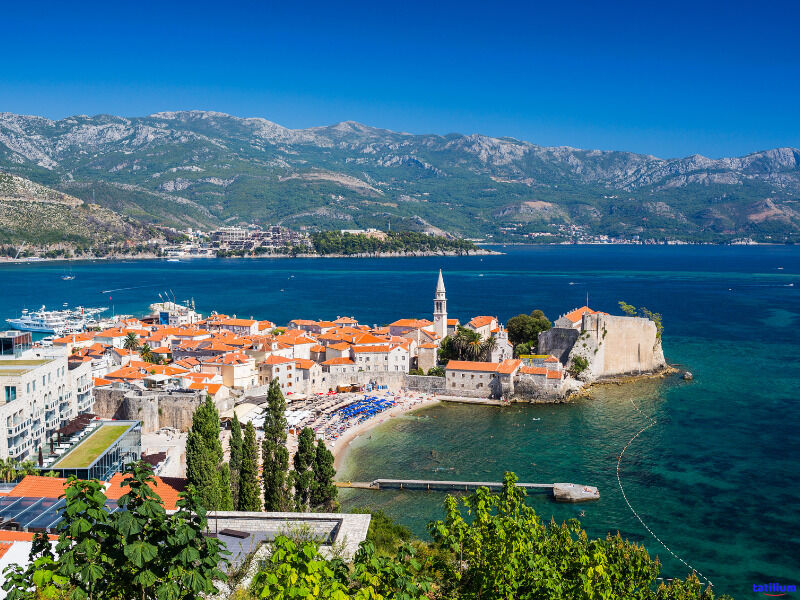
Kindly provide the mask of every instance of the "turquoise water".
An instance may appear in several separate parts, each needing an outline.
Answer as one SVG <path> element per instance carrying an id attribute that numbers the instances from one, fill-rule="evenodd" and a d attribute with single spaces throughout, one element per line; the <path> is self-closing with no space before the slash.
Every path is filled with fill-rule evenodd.
<path id="1" fill-rule="evenodd" d="M 713 581 L 717 590 L 741 596 L 752 592 L 752 584 L 768 581 L 798 582 L 800 542 L 797 490 L 800 452 L 796 382 L 800 381 L 800 249 L 789 247 L 506 247 L 504 256 L 397 259 L 201 260 L 177 263 L 158 261 L 72 263 L 75 281 L 60 281 L 63 264 L 0 265 L 0 317 L 11 317 L 24 306 L 72 304 L 113 305 L 117 312 L 143 313 L 160 291 L 171 289 L 178 299 L 194 297 L 199 310 L 254 315 L 281 323 L 293 318 L 326 318 L 352 314 L 365 323 L 384 323 L 403 316 L 429 316 L 438 267 L 444 269 L 449 312 L 463 321 L 476 314 L 496 314 L 502 319 L 540 307 L 551 317 L 583 303 L 588 292 L 592 307 L 613 311 L 619 299 L 664 313 L 666 358 L 693 371 L 696 380 L 688 384 L 676 378 L 601 389 L 594 399 L 570 405 L 495 407 L 439 406 L 386 423 L 355 441 L 340 475 L 361 481 L 380 476 L 455 479 L 500 479 L 504 470 L 515 470 L 524 482 L 571 481 L 599 486 L 601 501 L 579 506 L 555 504 L 542 494 L 530 498 L 540 514 L 560 520 L 578 515 L 592 536 L 619 531 L 661 557 L 666 576 L 684 576 L 688 569 L 650 536 L 625 504 L 616 481 L 616 458 L 629 439 L 654 417 L 658 424 L 641 434 L 625 453 L 621 478 L 629 499 L 644 521 L 674 552 Z M 442 494 L 411 492 L 347 492 L 344 504 L 380 506 L 422 535 L 427 521 L 441 515 Z"/>

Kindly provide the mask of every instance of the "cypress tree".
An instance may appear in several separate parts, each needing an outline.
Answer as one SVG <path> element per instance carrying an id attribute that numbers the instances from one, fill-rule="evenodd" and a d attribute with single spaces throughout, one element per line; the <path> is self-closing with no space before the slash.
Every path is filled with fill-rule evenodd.
<path id="1" fill-rule="evenodd" d="M 231 435 L 229 445 L 230 459 L 229 463 L 230 469 L 230 479 L 232 499 L 234 507 L 238 507 L 238 501 L 240 485 L 240 472 L 242 460 L 242 436 L 241 425 L 234 411 L 231 429 Z"/>
<path id="2" fill-rule="evenodd" d="M 264 489 L 264 508 L 268 511 L 282 511 L 290 509 L 292 504 L 287 484 L 287 479 L 289 464 L 289 455 L 286 446 L 286 432 L 287 422 L 285 418 L 286 403 L 282 393 L 277 379 L 273 379 L 270 384 L 268 395 L 268 407 L 265 417 L 264 430 L 265 434 L 262 446 L 262 454 Z"/>
<path id="3" fill-rule="evenodd" d="M 244 511 L 261 511 L 261 497 L 258 479 L 257 452 L 258 453 L 255 428 L 250 421 L 245 427 L 244 439 L 241 454 L 241 463 L 239 481 L 239 492 L 237 510 Z"/>
<path id="4" fill-rule="evenodd" d="M 187 479 L 198 491 L 201 505 L 208 510 L 231 510 L 233 506 L 229 478 L 229 468 L 223 461 L 223 452 L 220 440 L 220 431 L 219 414 L 210 396 L 207 396 L 205 401 L 197 408 L 193 416 L 192 426 L 188 434 L 186 451 Z"/>
<path id="5" fill-rule="evenodd" d="M 314 431 L 307 427 L 302 430 L 298 440 L 298 448 L 293 458 L 294 469 L 291 478 L 294 487 L 295 505 L 298 511 L 308 511 L 312 485 L 314 481 L 314 474 L 311 468 L 314 464 L 315 459 L 314 436 Z"/>
<path id="6" fill-rule="evenodd" d="M 313 465 L 313 480 L 311 488 L 311 492 L 310 503 L 313 508 L 333 511 L 338 508 L 338 488 L 332 483 L 336 473 L 334 466 L 334 457 L 321 439 L 317 441 Z"/>

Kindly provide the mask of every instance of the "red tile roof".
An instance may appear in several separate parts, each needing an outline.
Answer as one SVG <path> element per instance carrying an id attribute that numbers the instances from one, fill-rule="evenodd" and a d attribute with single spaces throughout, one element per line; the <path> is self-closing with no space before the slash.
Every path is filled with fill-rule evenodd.
<path id="1" fill-rule="evenodd" d="M 507 359 L 502 362 L 498 365 L 497 372 L 503 374 L 511 374 L 519 368 L 522 363 L 522 361 L 518 359 Z"/>
<path id="2" fill-rule="evenodd" d="M 390 324 L 391 327 L 399 327 L 418 328 L 422 328 L 427 326 L 432 325 L 432 322 L 426 319 L 418 319 L 408 318 L 398 320 Z"/>
<path id="3" fill-rule="evenodd" d="M 546 375 L 547 379 L 562 379 L 563 372 L 562 371 L 558 371 L 548 370 Z"/>
<path id="4" fill-rule="evenodd" d="M 548 371 L 543 367 L 531 367 L 523 365 L 520 370 L 523 374 L 538 375 L 546 375 Z"/>
<path id="5" fill-rule="evenodd" d="M 15 497 L 52 498 L 58 498 L 64 495 L 66 486 L 68 479 L 33 475 L 26 475 L 7 495 Z"/>
<path id="6" fill-rule="evenodd" d="M 446 366 L 447 370 L 491 372 L 495 372 L 499 366 L 498 363 L 490 362 L 470 361 L 450 360 Z"/>
<path id="7" fill-rule="evenodd" d="M 467 324 L 474 328 L 478 328 L 486 326 L 490 324 L 494 320 L 496 320 L 495 317 L 489 316 L 476 316 Z"/>
<path id="8" fill-rule="evenodd" d="M 292 363 L 293 360 L 282 356 L 270 355 L 263 362 L 263 364 L 272 365 L 276 365 L 288 363 Z"/>
<path id="9" fill-rule="evenodd" d="M 186 487 L 186 480 L 179 478 L 163 478 L 156 476 L 153 486 L 153 490 L 160 496 L 166 510 L 173 510 L 177 509 L 178 494 Z M 105 492 L 106 497 L 110 499 L 119 499 L 129 491 L 129 487 L 121 485 L 124 477 L 130 477 L 116 472 L 111 479 L 108 487 Z"/>
<path id="10" fill-rule="evenodd" d="M 327 365 L 351 365 L 355 364 L 350 358 L 344 357 L 338 357 L 329 359 L 320 364 Z"/>
<path id="11" fill-rule="evenodd" d="M 382 345 L 353 346 L 351 350 L 355 353 L 386 353 L 390 351 L 390 347 L 387 343 Z"/>
<path id="12" fill-rule="evenodd" d="M 583 314 L 587 313 L 590 314 L 608 314 L 603 312 L 590 309 L 588 306 L 582 306 L 584 307 L 577 308 L 565 314 L 564 317 L 573 322 L 576 323 L 582 319 Z"/>
<path id="13" fill-rule="evenodd" d="M 306 370 L 312 368 L 316 364 L 313 360 L 307 359 L 293 359 L 298 368 Z"/>
<path id="14" fill-rule="evenodd" d="M 221 388 L 223 384 L 215 383 L 195 382 L 189 385 L 189 389 L 198 390 L 205 390 L 213 396 L 217 394 Z"/>

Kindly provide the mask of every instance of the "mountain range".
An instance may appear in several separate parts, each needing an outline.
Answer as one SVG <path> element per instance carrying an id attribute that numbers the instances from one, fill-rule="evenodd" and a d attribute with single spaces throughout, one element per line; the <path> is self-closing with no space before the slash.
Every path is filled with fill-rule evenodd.
<path id="1" fill-rule="evenodd" d="M 377 227 L 445 232 L 457 235 L 512 240 L 534 232 L 546 232 L 558 239 L 575 231 L 616 236 L 725 242 L 742 237 L 775 242 L 800 241 L 800 149 L 778 148 L 732 158 L 712 159 L 697 155 L 672 160 L 627 152 L 540 146 L 520 140 L 479 135 L 420 135 L 390 131 L 348 121 L 325 127 L 290 129 L 260 118 L 240 118 L 216 112 L 180 111 L 130 118 L 106 115 L 76 116 L 55 121 L 40 117 L 0 113 L 0 170 L 142 223 L 205 228 L 238 223 L 279 224 L 294 228 L 324 229 Z"/>

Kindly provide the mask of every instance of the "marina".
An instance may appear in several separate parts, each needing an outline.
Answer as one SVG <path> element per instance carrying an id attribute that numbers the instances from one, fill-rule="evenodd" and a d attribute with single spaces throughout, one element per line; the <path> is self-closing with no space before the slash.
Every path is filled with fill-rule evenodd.
<path id="1" fill-rule="evenodd" d="M 96 316 L 108 309 L 104 307 L 98 308 L 91 308 L 79 306 L 73 309 L 65 307 L 60 310 L 47 310 L 43 304 L 38 310 L 32 311 L 22 309 L 20 317 L 5 319 L 10 327 L 17 330 L 62 335 L 66 333 L 76 333 L 92 327 L 102 327 L 102 322 L 97 320 Z"/>

